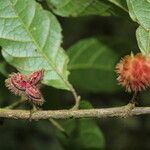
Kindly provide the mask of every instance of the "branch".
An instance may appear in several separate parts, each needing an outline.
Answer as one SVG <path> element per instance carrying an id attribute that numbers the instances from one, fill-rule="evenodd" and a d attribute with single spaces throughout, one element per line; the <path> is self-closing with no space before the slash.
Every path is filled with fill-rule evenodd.
<path id="1" fill-rule="evenodd" d="M 65 130 L 58 122 L 51 118 L 49 120 L 51 124 L 55 127 L 65 135 L 67 135 L 67 134 Z M 5 109 L 9 109 L 9 110 L 14 108 L 26 101 L 28 101 L 23 97 L 21 97 L 21 100 L 19 100 L 6 107 L 3 108 Z M 30 111 L 30 115 L 29 120 L 31 119 L 31 109 Z M 37 110 L 37 109 L 36 108 L 36 110 Z"/>
<path id="2" fill-rule="evenodd" d="M 33 113 L 32 118 L 33 120 L 48 119 L 60 119 L 77 118 L 100 118 L 117 117 L 127 117 L 139 115 L 150 114 L 150 107 L 136 107 L 129 111 L 129 109 L 127 109 L 127 106 L 123 106 L 121 107 L 108 108 L 98 109 L 90 109 L 72 110 L 45 110 L 35 111 L 37 112 Z M 30 111 L 24 110 L 14 110 L 2 108 L 1 110 L 0 108 L 0 117 L 4 118 L 21 119 L 29 119 L 30 115 Z"/>

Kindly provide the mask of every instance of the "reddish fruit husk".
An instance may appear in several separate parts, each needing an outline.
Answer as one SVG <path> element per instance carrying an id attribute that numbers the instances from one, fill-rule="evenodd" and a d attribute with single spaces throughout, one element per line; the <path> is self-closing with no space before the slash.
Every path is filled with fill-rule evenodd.
<path id="1" fill-rule="evenodd" d="M 134 55 L 133 54 L 125 56 L 125 57 L 121 59 L 121 60 L 116 66 L 116 71 L 118 75 L 118 77 L 117 79 L 119 83 L 120 84 L 124 87 L 125 87 L 128 92 L 135 92 L 143 90 L 150 85 L 150 60 L 148 56 L 145 56 L 140 53 Z"/>
<path id="2" fill-rule="evenodd" d="M 25 96 L 28 100 L 34 104 L 38 105 L 42 105 L 44 103 L 44 99 L 40 91 L 40 87 L 41 81 L 43 78 L 44 74 L 44 70 L 38 70 L 28 75 L 24 75 L 20 73 L 11 73 L 13 74 L 9 75 L 9 78 L 5 80 L 5 84 L 6 86 L 13 94 L 21 96 Z"/>

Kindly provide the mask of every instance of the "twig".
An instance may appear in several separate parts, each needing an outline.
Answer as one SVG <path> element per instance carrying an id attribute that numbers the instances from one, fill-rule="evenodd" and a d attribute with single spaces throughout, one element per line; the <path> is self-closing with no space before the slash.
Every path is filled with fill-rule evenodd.
<path id="1" fill-rule="evenodd" d="M 60 129 L 60 133 L 61 131 L 66 137 L 67 134 L 65 130 L 58 122 L 53 119 L 49 119 L 49 120 L 53 126 L 55 126 L 59 131 Z M 10 105 L 6 107 L 3 108 L 5 109 L 12 109 L 16 107 L 26 101 L 27 100 L 22 97 L 21 100 L 19 100 Z M 34 104 L 33 106 L 33 110 L 30 110 L 30 114 L 28 119 L 29 119 L 30 122 L 32 120 L 32 116 L 34 112 L 38 111 L 38 109 Z"/>
<path id="2" fill-rule="evenodd" d="M 76 91 L 73 87 L 69 82 L 66 82 L 66 83 L 73 95 L 75 100 L 75 105 L 70 109 L 74 110 L 77 110 L 79 108 L 80 102 L 80 95 L 79 97 Z"/>
<path id="3" fill-rule="evenodd" d="M 11 109 L 16 107 L 26 101 L 28 100 L 22 98 L 22 99 L 19 100 L 15 102 L 10 105 L 5 107 L 5 109 Z"/>
<path id="4" fill-rule="evenodd" d="M 136 104 L 136 102 L 137 94 L 139 93 L 135 92 L 134 92 L 133 96 L 130 101 L 129 103 Z"/>
<path id="5" fill-rule="evenodd" d="M 51 124 L 57 129 L 61 132 L 66 136 L 67 134 L 65 130 L 58 122 L 53 119 L 48 119 Z M 32 116 L 35 112 L 43 110 L 42 109 L 37 107 L 37 106 L 33 104 L 33 109 L 31 110 L 30 111 L 29 121 L 32 121 Z"/>
<path id="6" fill-rule="evenodd" d="M 123 117 L 126 112 L 127 111 L 125 106 L 121 106 L 123 107 L 106 108 L 100 109 L 93 109 L 75 110 L 57 110 L 53 111 L 53 110 L 42 111 L 38 111 L 33 114 L 32 117 L 33 120 L 48 119 L 52 118 L 53 119 L 60 119 L 77 118 L 100 118 L 117 117 Z M 28 119 L 30 114 L 30 111 L 24 110 L 15 110 L 7 109 L 3 108 L 5 109 L 0 109 L 0 117 L 4 118 L 21 119 Z M 126 117 L 137 115 L 139 115 L 150 114 L 150 107 L 134 107 Z"/>
<path id="7" fill-rule="evenodd" d="M 53 119 L 49 119 L 50 123 L 55 127 L 66 136 L 68 136 L 67 132 L 65 130 L 58 122 Z"/>

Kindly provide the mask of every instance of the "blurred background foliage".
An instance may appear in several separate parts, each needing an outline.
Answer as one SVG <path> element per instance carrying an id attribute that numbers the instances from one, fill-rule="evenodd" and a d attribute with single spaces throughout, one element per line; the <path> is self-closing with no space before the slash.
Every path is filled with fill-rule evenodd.
<path id="1" fill-rule="evenodd" d="M 38 2 L 42 5 L 44 9 L 51 10 L 56 15 L 62 27 L 63 39 L 62 47 L 65 49 L 70 59 L 68 67 L 70 71 L 69 79 L 83 99 L 87 99 L 81 103 L 81 108 L 92 108 L 90 107 L 98 108 L 118 106 L 127 104 L 132 95 L 127 93 L 117 84 L 115 71 L 115 65 L 122 56 L 130 54 L 131 51 L 135 53 L 139 52 L 135 35 L 135 32 L 138 25 L 131 20 L 129 16 L 127 6 L 125 1 L 117 0 L 101 0 L 97 1 L 87 0 L 88 1 L 83 0 L 79 1 L 75 0 L 70 1 L 68 0 L 39 0 Z M 112 150 L 129 149 L 150 149 L 150 116 L 143 116 L 135 117 L 124 119 L 117 118 L 99 119 L 84 119 L 76 120 L 72 119 L 58 121 L 65 128 L 65 133 L 62 133 L 58 130 L 48 121 L 27 121 L 0 119 L 0 149 L 5 150 L 9 149 L 14 150 L 18 149 L 25 150 L 78 150 L 91 150 L 108 149 Z M 70 108 L 74 103 L 73 99 L 70 92 L 65 91 L 46 86 L 41 89 L 46 100 L 43 109 L 57 109 Z M 0 56 L 0 78 L 1 82 L 0 87 L 0 106 L 4 107 L 18 100 L 19 98 L 12 95 L 4 86 L 4 80 L 9 73 L 15 71 L 15 68 L 7 64 L 4 60 L 2 56 Z M 139 93 L 138 100 L 140 106 L 150 105 L 149 96 L 150 98 L 150 90 Z M 18 108 L 25 109 L 30 109 L 30 104 L 23 104 Z M 83 8 L 90 4 L 88 9 Z M 64 4 L 68 2 L 68 6 Z"/>

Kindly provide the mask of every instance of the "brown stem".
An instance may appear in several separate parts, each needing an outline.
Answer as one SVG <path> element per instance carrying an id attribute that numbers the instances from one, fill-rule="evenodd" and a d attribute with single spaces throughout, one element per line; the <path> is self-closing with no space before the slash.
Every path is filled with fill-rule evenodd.
<path id="1" fill-rule="evenodd" d="M 137 104 L 136 103 L 137 94 L 139 93 L 135 92 L 134 92 L 133 96 L 130 101 L 129 103 L 133 104 Z"/>
<path id="2" fill-rule="evenodd" d="M 60 119 L 77 118 L 100 118 L 117 117 L 122 117 L 125 113 L 126 115 L 126 109 L 123 105 L 122 107 L 107 108 L 101 109 L 92 109 L 74 110 L 59 110 L 51 111 L 53 110 L 42 111 L 44 110 L 36 111 L 34 114 L 33 112 L 32 118 L 33 120 L 48 119 Z M 22 119 L 28 119 L 30 114 L 30 111 L 24 110 L 14 110 L 8 109 L 2 108 L 4 109 L 0 109 L 0 117 L 5 118 Z M 135 115 L 139 115 L 150 114 L 150 107 L 135 107 L 125 116 L 127 117 Z"/>

